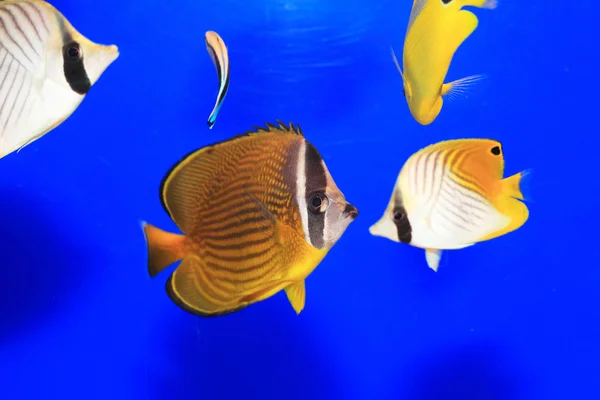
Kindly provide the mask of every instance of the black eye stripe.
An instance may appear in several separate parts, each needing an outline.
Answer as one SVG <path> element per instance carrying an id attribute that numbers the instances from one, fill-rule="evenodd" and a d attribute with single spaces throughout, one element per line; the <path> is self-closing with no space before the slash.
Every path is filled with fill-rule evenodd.
<path id="1" fill-rule="evenodd" d="M 327 177 L 325 169 L 323 165 L 323 160 L 317 149 L 308 142 L 306 142 L 305 159 L 305 177 L 306 181 L 305 188 L 308 212 L 308 229 L 310 241 L 315 248 L 322 249 L 325 245 L 325 240 L 324 236 L 325 230 L 325 219 L 326 213 L 313 209 L 311 203 L 313 194 L 319 194 L 324 195 L 324 191 L 327 186 Z"/>
<path id="2" fill-rule="evenodd" d="M 80 45 L 74 41 L 68 41 L 63 47 L 63 69 L 65 78 L 72 90 L 79 94 L 84 95 L 91 89 L 91 83 L 85 69 L 84 59 Z M 77 55 L 73 55 L 76 51 Z"/>
<path id="3" fill-rule="evenodd" d="M 405 209 L 403 203 L 402 197 L 400 192 L 395 192 L 394 199 L 394 207 L 392 215 L 393 221 L 396 227 L 397 231 L 398 239 L 401 243 L 410 244 L 412 240 L 412 228 Z M 396 219 L 397 214 L 402 218 Z"/>

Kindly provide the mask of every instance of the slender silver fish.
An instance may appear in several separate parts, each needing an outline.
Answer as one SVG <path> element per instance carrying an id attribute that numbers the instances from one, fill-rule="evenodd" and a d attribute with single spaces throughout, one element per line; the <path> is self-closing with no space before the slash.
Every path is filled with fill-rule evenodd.
<path id="1" fill-rule="evenodd" d="M 41 137 L 65 121 L 77 108 L 88 92 L 105 70 L 120 55 L 117 46 L 96 44 L 79 33 L 59 11 L 47 2 L 40 0 L 0 0 L 0 158 L 22 148 Z"/>
<path id="2" fill-rule="evenodd" d="M 230 81 L 230 75 L 228 51 L 222 38 L 215 31 L 208 31 L 205 35 L 205 39 L 207 50 L 217 71 L 219 83 L 219 89 L 215 105 L 208 119 L 207 123 L 210 130 L 215 125 L 216 119 L 221 108 L 228 90 Z"/>

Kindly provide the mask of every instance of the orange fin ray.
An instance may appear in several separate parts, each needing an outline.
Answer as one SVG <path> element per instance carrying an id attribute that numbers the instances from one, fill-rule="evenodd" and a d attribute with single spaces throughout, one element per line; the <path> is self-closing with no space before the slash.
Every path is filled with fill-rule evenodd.
<path id="1" fill-rule="evenodd" d="M 153 277 L 172 264 L 182 259 L 185 255 L 184 246 L 185 240 L 185 236 L 164 231 L 145 222 L 141 223 L 148 249 L 148 270 L 150 277 Z"/>

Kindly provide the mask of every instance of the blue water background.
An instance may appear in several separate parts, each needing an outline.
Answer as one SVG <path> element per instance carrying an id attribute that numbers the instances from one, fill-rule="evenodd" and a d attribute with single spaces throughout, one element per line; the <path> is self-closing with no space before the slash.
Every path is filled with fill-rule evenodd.
<path id="1" fill-rule="evenodd" d="M 326 0 L 78 1 L 58 0 L 54 3 L 80 32 L 96 42 L 118 45 L 121 52 L 70 119 L 42 139 L 0 161 L 0 399 L 36 399 L 177 399 L 467 399 L 600 399 L 600 305 L 598 246 L 598 97 L 598 3 L 500 1 L 497 10 L 476 10 L 481 25 L 457 52 L 448 80 L 485 72 L 490 77 L 471 98 L 446 103 L 440 117 L 426 128 L 413 121 L 401 93 L 402 83 L 389 54 L 390 43 L 400 55 L 411 5 L 409 0 Z M 159 203 L 158 184 L 171 165 L 189 151 L 276 119 L 300 123 L 307 137 L 321 152 L 340 189 L 361 213 L 307 282 L 306 309 L 297 317 L 283 293 L 224 318 L 202 319 L 181 310 L 167 297 L 163 287 L 171 269 L 151 281 L 146 272 L 146 249 L 139 220 L 177 231 Z M 485 136 L 503 141 L 508 175 L 530 167 L 536 169 L 530 220 L 515 233 L 467 249 L 445 253 L 438 274 L 427 268 L 423 251 L 369 235 L 368 227 L 381 217 L 403 162 L 421 147 L 444 139 Z M 203 42 L 205 30 L 219 31 L 230 51 L 231 87 L 213 131 L 205 126 L 218 89 L 216 74 Z"/>

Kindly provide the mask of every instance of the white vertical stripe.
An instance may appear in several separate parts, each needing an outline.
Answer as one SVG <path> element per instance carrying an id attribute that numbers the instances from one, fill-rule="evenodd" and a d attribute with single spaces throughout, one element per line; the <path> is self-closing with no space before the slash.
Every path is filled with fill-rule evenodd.
<path id="1" fill-rule="evenodd" d="M 302 140 L 297 152 L 296 184 L 296 195 L 297 203 L 299 210 L 306 242 L 311 244 L 308 219 L 308 213 L 306 199 L 306 173 L 305 169 L 306 161 L 306 142 Z"/>

